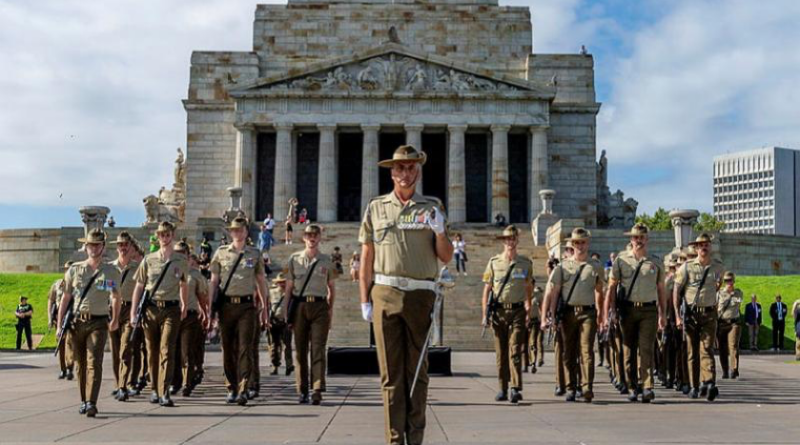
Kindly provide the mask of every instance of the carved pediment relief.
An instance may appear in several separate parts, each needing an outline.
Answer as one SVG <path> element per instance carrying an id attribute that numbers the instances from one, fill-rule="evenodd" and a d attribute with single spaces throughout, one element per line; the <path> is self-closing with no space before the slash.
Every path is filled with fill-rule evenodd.
<path id="1" fill-rule="evenodd" d="M 428 91 L 517 91 L 518 87 L 460 70 L 406 56 L 392 53 L 367 59 L 359 62 L 333 67 L 327 70 L 291 79 L 271 85 L 269 89 L 283 89 L 313 91 L 411 91 L 415 92 Z"/>
<path id="2" fill-rule="evenodd" d="M 322 93 L 339 92 L 369 93 L 374 92 L 450 93 L 473 92 L 501 93 L 508 92 L 528 92 L 544 98 L 554 97 L 554 90 L 551 86 L 536 84 L 527 80 L 496 74 L 483 67 L 461 63 L 439 56 L 417 53 L 401 45 L 389 43 L 357 55 L 312 65 L 302 72 L 291 72 L 284 75 L 259 79 L 247 85 L 243 85 L 231 92 L 235 98 L 255 94 L 285 91 L 290 92 L 318 92 Z"/>

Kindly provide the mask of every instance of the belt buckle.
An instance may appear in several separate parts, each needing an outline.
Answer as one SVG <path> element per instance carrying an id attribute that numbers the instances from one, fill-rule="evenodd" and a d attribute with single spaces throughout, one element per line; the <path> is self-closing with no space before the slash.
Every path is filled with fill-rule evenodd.
<path id="1" fill-rule="evenodd" d="M 165 308 L 166 306 L 166 302 L 164 301 L 155 301 L 157 307 L 161 309 Z"/>
<path id="2" fill-rule="evenodd" d="M 574 312 L 577 313 L 582 313 L 583 311 L 583 307 L 581 306 L 575 306 L 574 308 Z"/>
<path id="3" fill-rule="evenodd" d="M 503 303 L 502 305 L 503 309 L 511 309 L 512 307 L 512 303 Z"/>
<path id="4" fill-rule="evenodd" d="M 643 303 L 641 302 L 634 302 L 634 307 L 640 308 L 643 307 Z"/>
<path id="5" fill-rule="evenodd" d="M 230 301 L 234 304 L 240 304 L 241 300 L 241 298 L 239 297 L 230 297 Z"/>
<path id="6" fill-rule="evenodd" d="M 403 288 L 407 288 L 409 284 L 408 279 L 404 278 L 400 278 L 398 282 L 399 287 Z"/>
<path id="7" fill-rule="evenodd" d="M 306 296 L 308 297 L 305 297 L 307 303 L 311 303 L 315 302 L 315 297 L 311 296 Z"/>

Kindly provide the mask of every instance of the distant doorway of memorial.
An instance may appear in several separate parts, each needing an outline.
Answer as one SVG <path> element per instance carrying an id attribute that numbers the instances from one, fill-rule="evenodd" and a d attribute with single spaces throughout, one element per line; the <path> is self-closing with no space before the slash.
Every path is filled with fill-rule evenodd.
<path id="1" fill-rule="evenodd" d="M 512 223 L 529 223 L 529 195 L 528 191 L 530 168 L 528 152 L 529 143 L 527 133 L 509 133 L 508 138 L 509 193 L 509 202 L 510 210 L 509 221 Z"/>
<path id="2" fill-rule="evenodd" d="M 361 217 L 360 213 L 362 182 L 362 171 L 363 133 L 338 133 L 338 152 L 337 167 L 338 171 L 337 192 L 338 200 L 337 221 L 360 221 Z"/>
<path id="3" fill-rule="evenodd" d="M 255 216 L 256 220 L 261 220 L 265 219 L 268 213 L 273 213 L 274 199 L 274 186 L 276 151 L 276 133 L 259 133 L 257 140 L 256 171 L 256 195 Z M 286 215 L 273 215 L 273 217 L 283 218 Z"/>
<path id="4" fill-rule="evenodd" d="M 487 133 L 466 133 L 465 138 L 465 168 L 466 218 L 467 222 L 489 222 L 489 186 L 490 171 L 489 138 Z"/>
<path id="5" fill-rule="evenodd" d="M 422 133 L 422 149 L 428 158 L 423 168 L 423 188 L 422 193 L 427 196 L 433 196 L 439 198 L 447 209 L 447 136 L 445 132 L 439 133 Z"/>
<path id="6" fill-rule="evenodd" d="M 308 217 L 311 221 L 317 221 L 317 204 L 319 160 L 319 144 L 320 138 L 318 132 L 302 132 L 297 134 L 296 147 L 297 151 L 296 166 L 295 170 L 296 174 L 296 196 L 299 202 L 297 210 L 298 214 L 302 209 L 306 209 Z"/>
<path id="7" fill-rule="evenodd" d="M 399 147 L 405 144 L 405 132 L 381 132 L 379 135 L 379 160 L 391 159 L 395 150 Z M 379 171 L 379 194 L 386 194 L 393 190 L 393 183 L 391 177 L 390 169 L 380 168 Z"/>

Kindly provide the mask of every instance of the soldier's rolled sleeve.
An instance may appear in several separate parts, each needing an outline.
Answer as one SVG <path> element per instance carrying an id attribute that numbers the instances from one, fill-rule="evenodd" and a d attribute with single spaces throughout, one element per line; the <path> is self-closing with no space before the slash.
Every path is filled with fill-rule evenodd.
<path id="1" fill-rule="evenodd" d="M 72 295 L 74 290 L 73 286 L 75 270 L 73 267 L 70 267 L 67 272 L 65 278 L 65 293 L 70 293 L 68 294 Z"/>
<path id="2" fill-rule="evenodd" d="M 622 278 L 620 258 L 618 257 L 613 260 L 611 271 L 610 278 L 616 281 L 616 282 L 620 282 Z"/>
<path id="3" fill-rule="evenodd" d="M 371 214 L 369 206 L 365 212 L 363 220 L 360 228 L 358 240 L 360 244 L 371 244 L 374 242 L 373 237 L 373 230 Z"/>
<path id="4" fill-rule="evenodd" d="M 551 273 L 550 278 L 549 276 L 547 287 L 558 286 L 562 286 L 562 277 L 563 273 L 562 266 L 558 264 Z"/>
<path id="5" fill-rule="evenodd" d="M 491 286 L 493 279 L 493 273 L 491 265 L 491 260 L 487 265 L 483 275 L 482 280 L 485 284 L 490 284 Z"/>
<path id="6" fill-rule="evenodd" d="M 263 256 L 259 255 L 256 266 L 254 272 L 254 274 L 256 277 L 265 273 L 265 266 Z"/>
<path id="7" fill-rule="evenodd" d="M 294 268 L 294 260 L 291 256 L 289 259 L 287 270 L 288 279 L 294 281 L 296 280 L 296 276 Z"/>
<path id="8" fill-rule="evenodd" d="M 214 274 L 219 275 L 221 272 L 220 253 L 219 249 L 214 255 L 209 266 L 209 269 L 213 275 Z"/>
<path id="9" fill-rule="evenodd" d="M 594 267 L 596 276 L 597 276 L 597 281 L 601 284 L 605 284 L 605 275 L 604 270 L 602 266 L 599 262 L 596 262 L 593 267 Z"/>
<path id="10" fill-rule="evenodd" d="M 181 275 L 179 281 L 184 282 L 188 281 L 189 269 L 188 261 L 179 261 L 178 264 L 179 264 L 179 268 Z"/>
<path id="11" fill-rule="evenodd" d="M 148 280 L 148 268 L 146 258 L 139 264 L 139 266 L 136 271 L 135 276 L 135 281 L 144 285 L 146 285 Z"/>

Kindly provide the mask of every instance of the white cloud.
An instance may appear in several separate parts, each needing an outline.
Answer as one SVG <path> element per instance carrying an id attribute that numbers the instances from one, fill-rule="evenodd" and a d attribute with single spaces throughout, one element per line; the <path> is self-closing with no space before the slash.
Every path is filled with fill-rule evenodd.
<path id="1" fill-rule="evenodd" d="M 711 210 L 711 168 L 713 155 L 767 145 L 780 145 L 800 148 L 800 109 L 797 105 L 800 95 L 797 86 L 800 70 L 800 51 L 793 47 L 800 39 L 800 3 L 793 0 L 761 2 L 743 1 L 692 1 L 681 1 L 660 20 L 636 33 L 630 56 L 621 62 L 614 77 L 611 97 L 605 103 L 598 121 L 598 147 L 608 149 L 613 172 L 624 178 L 621 187 L 640 201 L 647 212 L 659 207 L 690 207 Z M 629 179 L 622 171 L 627 168 L 635 168 L 644 173 Z M 648 175 L 648 170 L 659 171 L 659 175 Z"/>
<path id="2" fill-rule="evenodd" d="M 0 205 L 71 205 L 103 204 L 115 208 L 141 208 L 141 197 L 159 190 L 160 185 L 171 185 L 175 147 L 185 147 L 185 115 L 181 102 L 187 95 L 191 51 L 196 50 L 251 50 L 252 25 L 256 2 L 251 0 L 225 0 L 121 1 L 101 2 L 50 0 L 27 2 L 0 0 L 0 52 L 3 56 L 3 67 L 0 71 L 0 163 L 5 167 L 0 179 Z"/>

